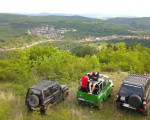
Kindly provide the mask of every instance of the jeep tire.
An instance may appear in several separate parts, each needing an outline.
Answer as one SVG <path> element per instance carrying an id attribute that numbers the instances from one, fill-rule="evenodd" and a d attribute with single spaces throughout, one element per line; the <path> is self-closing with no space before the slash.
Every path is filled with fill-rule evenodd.
<path id="1" fill-rule="evenodd" d="M 149 105 L 147 105 L 145 110 L 143 111 L 143 115 L 146 116 L 150 115 L 149 114 Z"/>
<path id="2" fill-rule="evenodd" d="M 120 104 L 116 104 L 116 108 L 119 109 L 121 109 L 123 106 Z"/>
<path id="3" fill-rule="evenodd" d="M 104 100 L 102 98 L 100 105 L 98 106 L 97 107 L 98 110 L 101 110 L 103 106 L 103 102 Z"/>
<path id="4" fill-rule="evenodd" d="M 66 100 L 68 98 L 69 94 L 68 90 L 65 90 L 63 96 L 63 100 Z"/>
<path id="5" fill-rule="evenodd" d="M 109 95 L 110 98 L 112 96 L 113 90 L 112 88 Z"/>
<path id="6" fill-rule="evenodd" d="M 53 104 L 51 103 L 50 102 L 47 106 L 47 111 L 50 112 L 53 108 Z"/>

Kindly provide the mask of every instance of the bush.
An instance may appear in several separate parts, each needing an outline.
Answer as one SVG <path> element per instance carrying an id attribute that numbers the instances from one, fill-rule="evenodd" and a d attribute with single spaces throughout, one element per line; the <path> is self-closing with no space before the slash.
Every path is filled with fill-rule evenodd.
<path id="1" fill-rule="evenodd" d="M 107 64 L 103 64 L 101 68 L 103 70 L 101 71 L 114 72 L 119 70 L 118 65 L 117 65 L 113 63 L 109 63 Z"/>

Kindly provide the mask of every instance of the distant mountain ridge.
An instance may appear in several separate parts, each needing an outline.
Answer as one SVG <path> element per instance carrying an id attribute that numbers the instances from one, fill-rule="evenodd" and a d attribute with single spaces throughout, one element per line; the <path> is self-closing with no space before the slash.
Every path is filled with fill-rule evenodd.
<path id="1" fill-rule="evenodd" d="M 141 22 L 150 23 L 150 17 L 146 17 L 134 18 L 128 18 L 122 17 L 118 17 L 116 18 L 112 18 L 107 20 L 107 21 L 120 24 L 132 24 L 134 22 Z"/>
<path id="2" fill-rule="evenodd" d="M 106 19 L 114 18 L 119 17 L 123 18 L 121 17 L 132 18 L 139 18 L 135 16 L 132 16 L 128 15 L 130 16 L 124 15 L 110 14 L 95 13 L 91 13 L 79 14 L 74 14 L 60 13 L 49 13 L 45 12 L 41 13 L 21 13 L 17 12 L 19 13 L 5 13 L 8 14 L 16 14 L 23 15 L 38 16 L 47 16 L 51 15 L 66 16 L 81 16 L 91 18 Z"/>

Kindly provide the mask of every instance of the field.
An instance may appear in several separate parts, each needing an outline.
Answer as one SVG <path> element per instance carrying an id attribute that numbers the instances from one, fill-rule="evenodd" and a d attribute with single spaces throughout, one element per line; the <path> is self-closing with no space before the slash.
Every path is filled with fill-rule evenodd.
<path id="1" fill-rule="evenodd" d="M 0 115 L 1 119 L 6 120 L 4 119 L 15 120 L 27 120 L 31 119 L 38 120 L 76 120 L 76 119 L 83 120 L 100 120 L 98 119 L 105 120 L 149 120 L 150 116 L 148 117 L 143 117 L 141 113 L 134 110 L 129 109 L 125 108 L 121 109 L 117 109 L 115 105 L 116 94 L 121 84 L 123 79 L 128 73 L 126 72 L 116 72 L 108 73 L 106 72 L 102 74 L 104 74 L 108 75 L 113 82 L 114 84 L 114 90 L 112 96 L 113 97 L 108 98 L 104 103 L 103 109 L 102 110 L 98 110 L 95 108 L 90 107 L 86 106 L 82 106 L 78 105 L 78 103 L 76 99 L 76 91 L 78 87 L 78 83 L 76 79 L 76 81 L 69 84 L 69 90 L 70 94 L 69 98 L 65 101 L 61 101 L 57 104 L 55 105 L 53 111 L 52 109 L 51 113 L 47 113 L 43 115 L 38 112 L 32 111 L 34 112 L 28 112 L 25 105 L 24 104 L 25 92 L 27 91 L 22 91 L 22 86 L 17 86 L 14 84 L 1 82 L 0 87 L 0 105 L 5 109 L 0 109 Z"/>

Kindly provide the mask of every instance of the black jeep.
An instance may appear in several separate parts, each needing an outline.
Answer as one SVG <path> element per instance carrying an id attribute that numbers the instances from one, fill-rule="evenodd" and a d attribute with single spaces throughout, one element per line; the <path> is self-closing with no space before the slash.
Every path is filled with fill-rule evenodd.
<path id="1" fill-rule="evenodd" d="M 145 75 L 132 73 L 133 74 L 129 74 L 123 81 L 123 83 L 117 95 L 117 99 L 116 101 L 117 107 L 121 108 L 122 106 L 133 109 L 138 110 L 143 112 L 143 115 L 147 116 L 149 113 L 149 102 L 150 86 L 150 81 L 149 76 Z"/>
<path id="2" fill-rule="evenodd" d="M 29 88 L 25 99 L 25 103 L 29 109 L 30 110 L 38 110 L 38 107 L 40 111 L 44 111 L 48 109 L 51 109 L 53 106 L 55 104 L 62 99 L 65 100 L 66 100 L 69 95 L 68 88 L 68 86 L 66 85 L 61 85 L 56 83 L 56 81 L 52 81 L 44 80 L 36 84 Z"/>

